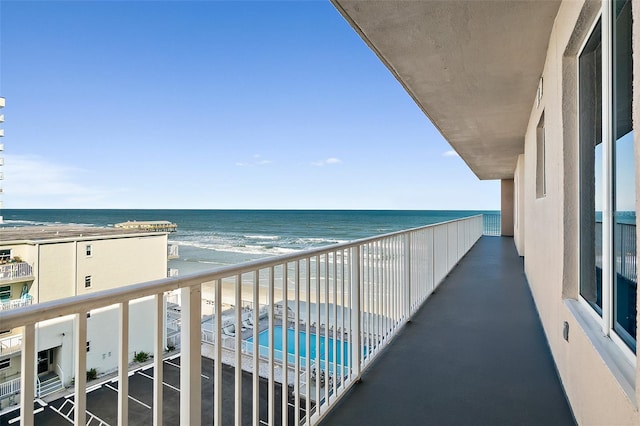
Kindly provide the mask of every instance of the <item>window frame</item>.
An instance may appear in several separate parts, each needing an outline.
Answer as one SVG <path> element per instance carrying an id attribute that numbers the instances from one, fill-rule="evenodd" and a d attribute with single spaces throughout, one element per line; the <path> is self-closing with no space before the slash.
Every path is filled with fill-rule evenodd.
<path id="1" fill-rule="evenodd" d="M 12 289 L 11 285 L 3 285 L 1 286 L 0 287 L 0 302 L 7 302 L 12 300 Z M 5 294 L 8 293 L 8 297 L 2 297 L 2 294 Z M 8 290 L 4 290 L 7 289 L 8 287 Z"/>
<path id="2" fill-rule="evenodd" d="M 85 247 L 85 253 L 86 257 L 92 257 L 93 253 L 92 252 L 92 244 L 86 244 Z"/>
<path id="3" fill-rule="evenodd" d="M 86 275 L 84 278 L 84 288 L 91 288 L 92 286 L 92 276 L 90 275 Z"/>
<path id="4" fill-rule="evenodd" d="M 11 368 L 11 359 L 10 357 L 2 360 L 0 360 L 0 371 L 3 370 L 5 370 Z M 4 367 L 3 365 L 6 361 L 6 365 Z"/>
<path id="5" fill-rule="evenodd" d="M 637 363 L 637 355 L 618 334 L 615 329 L 614 298 L 614 249 L 613 210 L 614 179 L 613 126 L 614 113 L 613 60 L 613 10 L 615 3 L 610 0 L 604 0 L 599 11 L 593 20 L 576 55 L 576 88 L 576 103 L 579 123 L 581 114 L 580 103 L 580 58 L 599 22 L 601 23 L 601 67 L 602 147 L 602 191 L 604 195 L 602 199 L 602 317 L 583 295 L 579 284 L 578 301 L 585 308 L 591 318 L 599 324 L 605 336 L 609 337 L 624 356 L 635 367 Z M 581 141 L 581 126 L 578 125 L 579 170 L 582 170 L 582 155 L 583 145 Z M 578 271 L 579 282 L 582 282 L 583 268 L 580 260 Z M 579 187 L 579 193 L 582 193 L 584 180 L 582 176 L 578 179 Z M 584 206 L 581 198 L 579 205 L 579 217 L 582 217 Z M 578 237 L 580 252 L 582 249 L 582 231 L 579 231 Z M 636 348 L 638 348 L 638 336 L 636 336 Z"/>

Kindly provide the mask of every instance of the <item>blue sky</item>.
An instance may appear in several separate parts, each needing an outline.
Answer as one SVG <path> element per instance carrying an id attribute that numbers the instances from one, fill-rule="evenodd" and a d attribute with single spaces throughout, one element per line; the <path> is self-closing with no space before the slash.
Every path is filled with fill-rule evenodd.
<path id="1" fill-rule="evenodd" d="M 5 97 L 4 208 L 187 208 L 414 209 L 499 209 L 499 181 L 479 181 L 435 129 L 396 80 L 328 1 L 281 2 L 161 1 L 1 1 L 0 6 L 0 95 Z"/>

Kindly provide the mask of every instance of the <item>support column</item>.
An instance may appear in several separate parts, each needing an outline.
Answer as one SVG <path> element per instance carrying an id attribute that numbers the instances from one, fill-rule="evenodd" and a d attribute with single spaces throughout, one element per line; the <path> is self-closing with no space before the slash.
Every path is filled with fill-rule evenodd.
<path id="1" fill-rule="evenodd" d="M 501 236 L 514 236 L 514 179 L 503 179 L 501 182 Z"/>

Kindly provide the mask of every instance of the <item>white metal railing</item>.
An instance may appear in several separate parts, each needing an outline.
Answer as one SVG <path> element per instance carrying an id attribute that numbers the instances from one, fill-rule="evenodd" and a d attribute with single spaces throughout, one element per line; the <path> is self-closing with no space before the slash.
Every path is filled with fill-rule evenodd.
<path id="1" fill-rule="evenodd" d="M 486 212 L 483 216 L 483 235 L 494 236 L 501 236 L 501 213 L 492 213 L 486 214 Z"/>
<path id="2" fill-rule="evenodd" d="M 59 363 L 56 363 L 55 371 L 59 378 L 63 386 L 66 386 L 65 375 L 63 370 Z"/>
<path id="3" fill-rule="evenodd" d="M 18 299 L 0 301 L 0 311 L 5 310 L 13 309 L 30 305 L 33 303 L 33 297 L 30 296 Z"/>
<path id="4" fill-rule="evenodd" d="M 201 341 L 203 337 L 201 318 L 203 286 L 212 286 L 214 312 L 223 313 L 222 305 L 244 306 L 243 300 L 250 300 L 254 309 L 233 309 L 234 335 L 223 334 L 223 321 L 213 321 L 207 340 L 223 343 L 214 345 L 214 398 L 206 403 L 213 405 L 213 423 L 233 422 L 237 424 L 252 420 L 243 418 L 243 396 L 251 394 L 253 423 L 274 424 L 277 416 L 286 426 L 290 412 L 296 424 L 316 424 L 360 377 L 376 357 L 484 232 L 481 215 L 404 231 L 225 267 L 208 272 L 158 280 L 29 306 L 22 309 L 0 312 L 0 322 L 5 328 L 24 327 L 22 353 L 23 365 L 35 365 L 35 327 L 38 322 L 68 315 L 74 315 L 75 375 L 75 419 L 86 418 L 86 336 L 88 311 L 119 303 L 120 317 L 119 340 L 121 365 L 127 365 L 128 337 L 129 301 L 155 295 L 154 319 L 137 327 L 148 327 L 155 337 L 155 354 L 161 354 L 164 348 L 165 318 L 163 293 L 179 289 L 181 318 L 179 340 L 181 350 L 180 421 L 182 425 L 201 424 Z M 233 409 L 223 413 L 222 345 L 246 349 L 234 351 L 235 379 L 233 385 L 225 383 L 225 392 L 235 392 Z M 33 425 L 34 369 L 23 369 L 22 373 L 21 425 Z M 154 356 L 154 424 L 162 424 L 162 356 Z M 118 419 L 127 419 L 128 378 L 126 367 L 119 370 Z M 243 365 L 253 372 L 252 386 L 243 390 Z M 259 399 L 268 400 L 268 409 L 264 418 L 259 417 Z M 260 375 L 268 380 L 267 393 L 260 395 L 259 384 Z M 289 389 L 276 398 L 276 382 Z M 246 341 L 258 342 L 260 350 L 256 351 Z M 323 376 L 323 386 L 311 379 Z M 282 320 L 285 305 L 287 309 L 286 320 Z"/>
<path id="5" fill-rule="evenodd" d="M 0 340 L 0 356 L 5 356 L 20 352 L 22 349 L 22 340 L 23 336 L 21 334 L 17 334 Z"/>
<path id="6" fill-rule="evenodd" d="M 32 266 L 25 262 L 16 262 L 12 263 L 4 264 L 0 265 L 0 281 L 7 281 L 22 278 L 33 277 Z"/>
<path id="7" fill-rule="evenodd" d="M 0 383 L 0 399 L 13 395 L 20 393 L 20 388 L 21 378 L 19 377 L 14 379 Z"/>

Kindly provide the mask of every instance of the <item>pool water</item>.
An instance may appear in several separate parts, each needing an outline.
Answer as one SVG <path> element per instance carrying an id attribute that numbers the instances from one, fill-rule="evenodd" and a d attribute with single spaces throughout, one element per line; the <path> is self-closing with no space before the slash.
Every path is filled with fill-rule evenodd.
<path id="1" fill-rule="evenodd" d="M 334 363 L 334 339 L 320 335 L 319 339 L 320 349 L 319 353 L 321 366 L 325 363 L 326 348 L 328 344 L 328 359 L 330 366 Z M 274 326 L 274 358 L 282 362 L 283 326 Z M 350 355 L 348 342 L 339 342 L 336 351 L 336 364 L 347 366 Z M 287 359 L 290 364 L 294 363 L 295 359 L 295 329 L 287 329 Z M 269 357 L 269 330 L 265 330 L 259 333 L 258 338 L 261 356 Z M 301 359 L 303 365 L 307 355 L 307 333 L 303 331 L 299 331 L 299 349 L 298 354 Z M 316 334 L 309 334 L 310 338 L 309 346 L 310 352 L 310 362 L 316 362 L 317 346 L 318 343 Z M 248 351 L 253 351 L 253 338 L 246 339 L 246 347 Z M 345 356 L 345 363 L 342 362 L 343 353 Z M 343 346 L 341 351 L 340 345 Z"/>

